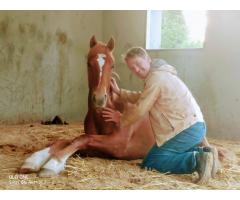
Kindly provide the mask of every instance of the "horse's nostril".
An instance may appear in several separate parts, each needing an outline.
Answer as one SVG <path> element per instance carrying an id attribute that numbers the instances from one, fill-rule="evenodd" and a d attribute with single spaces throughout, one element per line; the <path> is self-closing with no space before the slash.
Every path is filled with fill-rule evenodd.
<path id="1" fill-rule="evenodd" d="M 96 102 L 96 96 L 94 94 L 92 98 L 93 102 Z"/>
<path id="2" fill-rule="evenodd" d="M 92 96 L 92 102 L 93 102 L 95 106 L 99 107 L 103 107 L 106 103 L 107 99 L 107 95 L 105 94 L 101 96 L 99 96 L 95 94 Z"/>

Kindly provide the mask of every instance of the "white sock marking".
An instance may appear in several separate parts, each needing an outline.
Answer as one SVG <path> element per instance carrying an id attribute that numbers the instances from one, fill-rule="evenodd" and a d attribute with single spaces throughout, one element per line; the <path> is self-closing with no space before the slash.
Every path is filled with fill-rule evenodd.
<path id="1" fill-rule="evenodd" d="M 50 152 L 49 154 L 50 148 L 49 146 L 48 148 L 46 148 L 42 150 L 36 152 L 31 155 L 31 156 L 26 159 L 22 167 L 20 168 L 26 168 L 31 169 L 35 171 L 39 170 L 42 165 L 46 163 L 45 162 L 50 158 Z"/>
<path id="2" fill-rule="evenodd" d="M 59 159 L 55 158 L 50 159 L 42 168 L 44 169 L 48 169 L 52 171 L 54 171 L 55 174 L 59 174 L 60 172 L 64 170 L 66 161 L 71 155 L 68 154 Z"/>

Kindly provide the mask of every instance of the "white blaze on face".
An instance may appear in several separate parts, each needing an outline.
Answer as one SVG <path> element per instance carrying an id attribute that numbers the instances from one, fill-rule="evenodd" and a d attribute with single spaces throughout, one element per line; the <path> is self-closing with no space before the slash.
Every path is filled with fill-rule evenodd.
<path id="1" fill-rule="evenodd" d="M 100 78 L 102 75 L 102 69 L 105 63 L 105 59 L 106 55 L 104 54 L 98 54 L 98 56 L 97 60 L 100 70 Z"/>

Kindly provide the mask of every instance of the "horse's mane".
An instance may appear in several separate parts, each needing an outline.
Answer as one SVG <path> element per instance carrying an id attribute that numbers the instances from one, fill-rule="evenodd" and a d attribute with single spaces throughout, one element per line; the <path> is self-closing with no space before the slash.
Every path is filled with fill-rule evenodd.
<path id="1" fill-rule="evenodd" d="M 120 82 L 120 76 L 114 71 L 113 70 L 112 75 L 116 76 L 116 77 Z M 113 76 L 112 78 L 114 78 Z"/>

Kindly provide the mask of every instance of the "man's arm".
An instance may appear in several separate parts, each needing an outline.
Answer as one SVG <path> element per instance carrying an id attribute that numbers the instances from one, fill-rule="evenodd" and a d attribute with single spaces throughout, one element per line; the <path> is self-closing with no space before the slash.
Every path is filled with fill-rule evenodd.
<path id="1" fill-rule="evenodd" d="M 160 88 L 158 84 L 154 83 L 150 85 L 146 85 L 146 86 L 135 104 L 129 109 L 125 111 L 124 112 L 121 118 L 120 125 L 122 127 L 128 126 L 129 125 L 135 122 L 142 117 L 148 112 L 149 112 L 153 105 L 156 101 L 160 94 Z"/>
<path id="2" fill-rule="evenodd" d="M 131 91 L 123 89 L 121 89 L 119 88 L 117 83 L 115 79 L 113 78 L 111 78 L 111 80 L 110 85 L 113 92 L 119 97 L 121 101 L 125 102 L 129 102 L 133 104 L 137 102 L 141 94 L 141 92 Z"/>
<path id="3" fill-rule="evenodd" d="M 143 92 L 138 91 L 140 92 L 125 90 L 127 89 L 120 89 L 120 95 L 119 95 L 121 100 L 124 101 L 129 102 L 133 104 L 135 104 L 139 99 L 142 93 Z"/>

